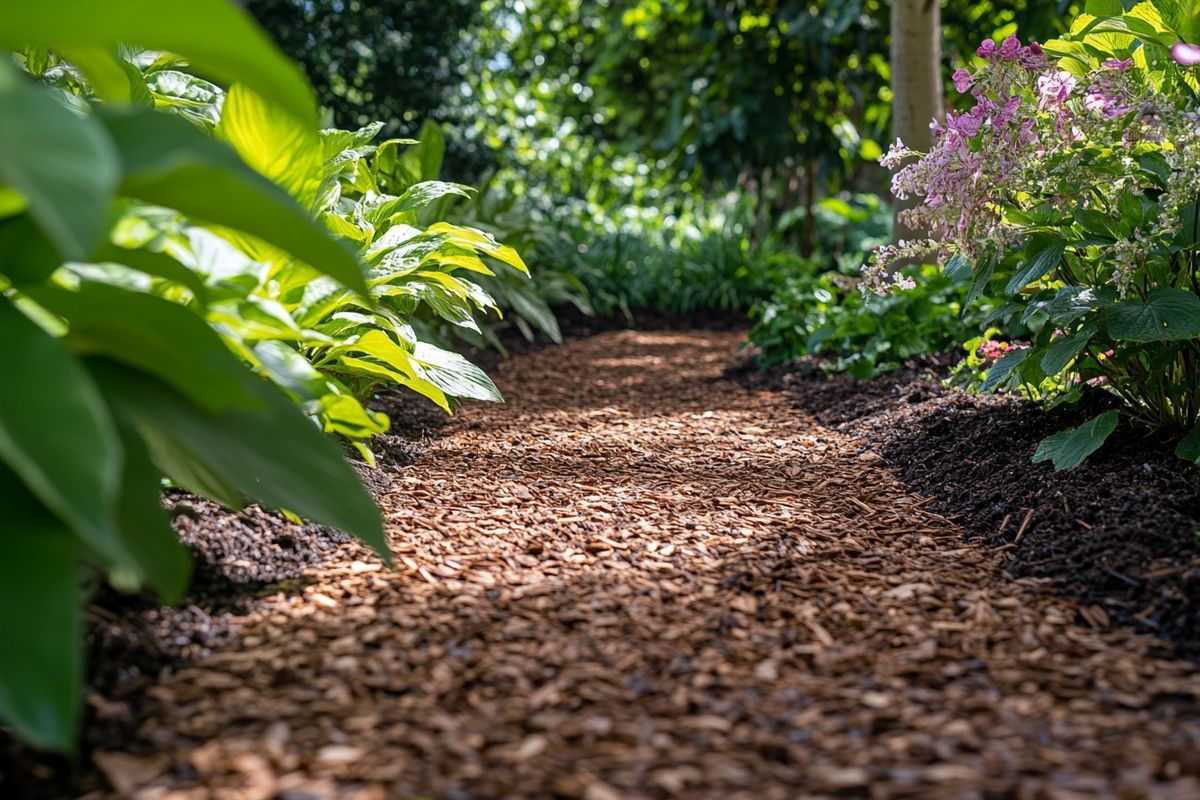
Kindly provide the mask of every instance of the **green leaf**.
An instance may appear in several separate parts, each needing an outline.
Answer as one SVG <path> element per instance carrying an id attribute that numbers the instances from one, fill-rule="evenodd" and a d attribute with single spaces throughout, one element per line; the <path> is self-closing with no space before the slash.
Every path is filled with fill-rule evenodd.
<path id="1" fill-rule="evenodd" d="M 133 102 L 149 107 L 153 107 L 153 98 L 140 71 L 133 65 L 112 50 L 99 47 L 58 47 L 58 53 L 83 73 L 96 96 L 106 101 L 127 104 Z"/>
<path id="2" fill-rule="evenodd" d="M 503 402 L 503 397 L 495 385 L 482 370 L 468 361 L 460 355 L 423 342 L 417 342 L 411 359 L 420 367 L 424 378 L 441 389 L 450 396 L 496 402 Z"/>
<path id="3" fill-rule="evenodd" d="M 973 267 L 971 260 L 965 257 L 961 253 L 956 253 L 947 263 L 944 268 L 944 275 L 954 282 L 965 281 L 969 279 L 972 273 Z"/>
<path id="4" fill-rule="evenodd" d="M 1125 11 L 1120 0 L 1087 0 L 1085 7 L 1086 13 L 1090 15 L 1099 17 L 1120 15 Z"/>
<path id="5" fill-rule="evenodd" d="M 233 406 L 261 408 L 257 395 L 245 388 L 246 369 L 202 318 L 189 309 L 159 297 L 99 283 L 84 282 L 77 291 L 48 286 L 30 290 L 30 296 L 47 309 L 65 318 L 70 326 L 65 342 L 80 355 L 101 355 L 116 359 L 156 376 L 211 412 Z"/>
<path id="6" fill-rule="evenodd" d="M 68 753 L 74 751 L 82 704 L 83 662 L 80 585 L 77 572 L 78 548 L 70 532 L 27 493 L 15 476 L 0 464 L 0 496 L 4 496 L 3 556 L 0 560 L 0 718 L 34 747 Z"/>
<path id="7" fill-rule="evenodd" d="M 1101 414 L 1076 428 L 1065 430 L 1048 437 L 1040 443 L 1032 461 L 1038 463 L 1050 460 L 1057 471 L 1072 469 L 1080 464 L 1095 451 L 1100 448 L 1116 428 L 1119 414 L 1115 409 Z"/>
<path id="8" fill-rule="evenodd" d="M 400 161 L 407 172 L 415 177 L 417 182 L 434 181 L 440 176 L 445 150 L 445 140 L 439 125 L 427 120 L 422 126 L 418 134 L 418 144 L 406 150 L 400 157 Z"/>
<path id="9" fill-rule="evenodd" d="M 18 191 L 28 203 L 28 213 L 66 259 L 84 260 L 105 233 L 109 205 L 114 196 L 119 177 L 117 156 L 102 127 L 92 118 L 76 116 L 48 92 L 29 85 L 17 75 L 13 67 L 0 58 L 0 183 Z M 37 4 L 7 3 L 0 6 L 0 40 L 7 33 L 3 20 L 12 7 Z"/>
<path id="10" fill-rule="evenodd" d="M 364 215 L 368 222 L 380 228 L 395 215 L 407 212 L 417 212 L 443 197 L 456 196 L 468 198 L 472 196 L 472 189 L 463 185 L 439 181 L 426 181 L 409 187 L 400 197 L 393 198 L 368 209 Z"/>
<path id="11" fill-rule="evenodd" d="M 0 47 L 16 51 L 29 46 L 56 48 L 95 47 L 111 50 L 122 44 L 132 44 L 155 50 L 165 50 L 185 58 L 193 68 L 228 84 L 245 83 L 301 121 L 316 127 L 316 108 L 312 93 L 301 71 L 285 57 L 239 6 L 227 0 L 191 0 L 163 5 L 159 0 L 110 0 L 101 4 L 88 0 L 58 0 L 54 3 L 10 2 L 0 4 Z"/>
<path id="12" fill-rule="evenodd" d="M 1008 283 L 1005 289 L 1006 294 L 1013 295 L 1029 284 L 1038 280 L 1058 266 L 1061 261 L 1067 245 L 1065 240 L 1060 239 L 1053 242 L 1038 252 L 1023 265 Z"/>
<path id="13" fill-rule="evenodd" d="M 1106 333 L 1115 340 L 1136 341 L 1141 342 L 1189 340 L 1200 336 L 1200 296 L 1184 290 L 1169 287 L 1150 290 L 1145 301 L 1132 299 L 1119 302 L 1106 309 L 1103 317 Z"/>
<path id="14" fill-rule="evenodd" d="M 996 261 L 993 257 L 981 263 L 977 263 L 969 289 L 962 305 L 961 316 L 965 318 L 969 310 L 983 294 L 994 273 L 996 266 Z"/>
<path id="15" fill-rule="evenodd" d="M 12 283 L 18 287 L 28 284 L 41 283 L 48 279 L 64 260 L 59 251 L 27 213 L 0 221 L 0 275 L 6 275 Z"/>
<path id="16" fill-rule="evenodd" d="M 384 126 L 384 122 L 375 122 L 354 132 L 335 129 L 322 129 L 319 134 L 322 140 L 323 156 L 326 161 L 348 150 L 356 150 L 369 146 Z"/>
<path id="17" fill-rule="evenodd" d="M 113 519 L 123 454 L 109 411 L 86 371 L 60 342 L 49 335 L 7 301 L 0 297 L 0 342 L 4 342 L 3 377 L 0 381 L 0 457 L 48 509 L 70 525 L 90 545 L 116 561 L 123 555 L 113 539 Z"/>
<path id="18" fill-rule="evenodd" d="M 1118 222 L 1106 214 L 1092 209 L 1075 209 L 1074 215 L 1075 220 L 1087 235 L 1102 241 L 1112 241 L 1122 238 L 1122 233 Z"/>
<path id="19" fill-rule="evenodd" d="M 149 275 L 178 283 L 190 290 L 194 297 L 203 303 L 208 293 L 207 288 L 202 280 L 196 273 L 165 253 L 156 252 L 144 249 L 131 249 L 112 244 L 106 244 L 96 251 L 90 260 L 94 263 L 113 263 L 122 265 Z"/>
<path id="20" fill-rule="evenodd" d="M 1200 425 L 1196 425 L 1180 442 L 1174 453 L 1180 458 L 1200 465 Z"/>
<path id="21" fill-rule="evenodd" d="M 1095 327 L 1089 326 L 1067 336 L 1062 336 L 1054 340 L 1047 349 L 1040 363 L 1042 369 L 1047 376 L 1057 376 L 1075 359 L 1081 354 L 1097 331 Z"/>
<path id="22" fill-rule="evenodd" d="M 172 604 L 183 598 L 191 577 L 191 559 L 189 551 L 180 543 L 161 505 L 162 473 L 152 460 L 146 445 L 132 425 L 126 420 L 118 419 L 118 427 L 124 447 L 125 459 L 117 511 L 119 536 L 137 569 L 118 566 L 110 575 L 110 580 L 120 588 L 135 590 L 147 583 L 155 590 L 163 603 Z"/>
<path id="23" fill-rule="evenodd" d="M 518 253 L 513 248 L 499 243 L 491 235 L 478 230 L 443 222 L 438 222 L 428 227 L 426 234 L 438 237 L 453 245 L 485 255 L 511 267 L 528 276 L 529 270 Z"/>
<path id="24" fill-rule="evenodd" d="M 173 70 L 161 70 L 148 76 L 146 82 L 156 107 L 166 109 L 208 129 L 214 129 L 220 120 L 220 108 L 225 96 L 224 90 L 208 81 L 190 74 Z"/>
<path id="25" fill-rule="evenodd" d="M 1030 354 L 1031 349 L 1021 349 L 1010 351 L 1000 358 L 988 369 L 986 377 L 979 389 L 981 394 L 990 394 L 1005 385 Z"/>
<path id="26" fill-rule="evenodd" d="M 121 193 L 147 202 L 172 208 L 199 220 L 225 226 L 248 233 L 282 249 L 344 285 L 366 295 L 366 285 L 356 254 L 335 239 L 282 189 L 246 165 L 233 150 L 180 119 L 165 114 L 134 110 L 105 113 L 100 116 L 117 146 L 124 169 Z"/>
<path id="27" fill-rule="evenodd" d="M 1093 311 L 1102 309 L 1113 304 L 1117 296 L 1115 290 L 1108 286 L 1089 288 L 1068 285 L 1060 290 L 1044 309 L 1054 325 L 1061 327 L 1066 326 Z"/>
<path id="28" fill-rule="evenodd" d="M 111 362 L 92 361 L 91 366 L 113 403 L 134 420 L 146 439 L 156 463 L 174 479 L 191 490 L 203 489 L 188 483 L 198 463 L 244 497 L 273 508 L 290 510 L 304 517 L 358 536 L 385 557 L 389 557 L 380 515 L 372 499 L 335 444 L 271 384 L 247 371 L 243 387 L 258 397 L 264 410 L 230 408 L 218 413 L 208 412 L 149 376 Z M 179 474 L 178 467 L 183 466 L 186 474 Z"/>
<path id="29" fill-rule="evenodd" d="M 216 129 L 218 137 L 230 143 L 248 165 L 283 188 L 307 208 L 315 199 L 322 182 L 323 166 L 322 141 L 316 129 L 282 113 L 256 93 L 242 85 L 234 85 L 228 92 L 221 111 L 221 119 Z"/>
<path id="30" fill-rule="evenodd" d="M 366 409 L 358 400 L 348 395 L 327 395 L 321 399 L 321 411 L 327 432 L 334 432 L 353 439 L 367 439 L 374 435 L 384 433 L 388 430 L 389 422 L 386 415 Z"/>

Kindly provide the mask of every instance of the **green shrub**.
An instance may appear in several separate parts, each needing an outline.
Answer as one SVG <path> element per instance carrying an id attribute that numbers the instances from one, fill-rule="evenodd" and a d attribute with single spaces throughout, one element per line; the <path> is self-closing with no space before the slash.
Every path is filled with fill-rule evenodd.
<path id="1" fill-rule="evenodd" d="M 755 325 L 749 338 L 759 349 L 759 365 L 766 368 L 792 362 L 804 356 L 824 356 L 823 369 L 830 372 L 846 372 L 864 379 L 895 368 L 913 356 L 944 351 L 962 341 L 973 330 L 978 330 L 984 313 L 976 312 L 964 319 L 961 313 L 968 286 L 945 277 L 934 267 L 914 270 L 922 277 L 913 290 L 880 298 L 862 296 L 856 280 L 836 271 L 791 278 L 765 303 L 754 310 Z"/>

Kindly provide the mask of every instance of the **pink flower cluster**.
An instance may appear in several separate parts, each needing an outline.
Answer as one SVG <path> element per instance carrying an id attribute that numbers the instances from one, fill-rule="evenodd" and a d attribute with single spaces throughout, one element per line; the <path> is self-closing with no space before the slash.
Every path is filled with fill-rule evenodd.
<path id="1" fill-rule="evenodd" d="M 995 340 L 986 340 L 977 348 L 976 355 L 984 361 L 988 363 L 997 361 L 1013 349 L 1013 345 Z"/>

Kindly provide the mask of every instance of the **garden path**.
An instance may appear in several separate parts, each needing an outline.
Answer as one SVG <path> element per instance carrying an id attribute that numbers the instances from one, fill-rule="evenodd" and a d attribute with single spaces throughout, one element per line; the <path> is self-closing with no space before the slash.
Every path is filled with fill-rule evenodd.
<path id="1" fill-rule="evenodd" d="M 150 709 L 136 740 L 99 757 L 108 774 L 140 790 L 139 800 L 384 798 L 789 798 L 833 796 L 952 798 L 1200 797 L 1200 673 L 1146 637 L 1091 627 L 1070 601 L 1002 574 L 999 554 L 964 540 L 961 531 L 904 489 L 863 443 L 819 426 L 780 395 L 751 392 L 721 377 L 740 341 L 735 333 L 622 331 L 515 358 L 496 371 L 508 405 L 469 405 L 411 465 L 381 467 L 378 487 L 397 557 L 394 572 L 350 544 L 299 592 L 280 592 L 250 603 L 231 641 L 199 662 L 166 672 L 149 694 Z"/>

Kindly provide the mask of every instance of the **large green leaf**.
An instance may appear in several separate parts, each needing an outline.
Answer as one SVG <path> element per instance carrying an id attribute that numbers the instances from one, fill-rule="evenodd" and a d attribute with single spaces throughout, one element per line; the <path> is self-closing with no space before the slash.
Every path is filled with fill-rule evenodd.
<path id="1" fill-rule="evenodd" d="M 49 335 L 7 301 L 0 297 L 0 339 L 5 349 L 0 387 L 0 460 L 8 465 L 43 504 L 75 529 L 89 544 L 115 561 L 121 558 L 120 548 L 113 540 L 113 519 L 122 460 L 121 446 L 106 404 L 84 369 L 62 343 Z"/>
<path id="2" fill-rule="evenodd" d="M 1029 284 L 1040 279 L 1056 267 L 1061 261 L 1066 248 L 1065 240 L 1058 239 L 1042 249 L 1027 261 L 1008 283 L 1005 289 L 1006 294 L 1013 295 Z"/>
<path id="3" fill-rule="evenodd" d="M 348 287 L 366 295 L 366 283 L 355 252 L 334 239 L 287 192 L 246 165 L 228 145 L 212 139 L 183 120 L 169 115 L 132 109 L 118 112 L 109 111 L 100 116 L 118 148 L 123 168 L 122 193 L 147 202 L 176 209 L 198 220 L 225 226 L 253 235 L 282 249 Z"/>
<path id="4" fill-rule="evenodd" d="M 1200 425 L 1196 425 L 1180 442 L 1175 452 L 1178 457 L 1180 458 L 1200 465 Z"/>
<path id="5" fill-rule="evenodd" d="M 382 144 L 376 154 L 375 163 L 377 168 L 390 176 L 396 185 L 391 188 L 397 191 L 413 184 L 439 179 L 445 152 L 445 139 L 439 126 L 435 122 L 425 121 L 418 135 L 419 142 L 408 146 L 402 150 L 397 146 L 409 143 L 402 140 L 392 140 Z"/>
<path id="6" fill-rule="evenodd" d="M 161 505 L 162 472 L 152 461 L 146 445 L 132 425 L 124 420 L 117 420 L 124 447 L 125 459 L 117 511 L 119 535 L 135 567 L 119 566 L 111 571 L 110 578 L 119 588 L 138 589 L 145 583 L 153 588 L 164 603 L 171 604 L 182 598 L 191 577 L 191 558 L 188 550 L 180 543 Z"/>
<path id="7" fill-rule="evenodd" d="M 317 522 L 357 535 L 387 558 L 388 553 L 380 516 L 372 499 L 338 449 L 302 412 L 268 382 L 246 371 L 245 388 L 259 398 L 265 410 L 231 408 L 219 413 L 209 413 L 149 376 L 114 363 L 96 362 L 90 366 L 113 403 L 134 420 L 146 437 L 156 462 L 166 473 L 190 489 L 204 489 L 187 483 L 198 462 L 246 498 L 274 508 L 286 509 Z"/>
<path id="8" fill-rule="evenodd" d="M 19 192 L 28 203 L 28 213 L 66 259 L 84 260 L 101 238 L 106 227 L 109 204 L 114 195 L 119 178 L 117 154 L 101 126 L 93 119 L 74 114 L 48 92 L 28 84 L 0 57 L 0 182 Z M 11 7 L 39 4 L 7 3 L 0 5 L 0 41 L 6 33 L 3 18 Z"/>
<path id="9" fill-rule="evenodd" d="M 143 249 L 126 248 L 113 244 L 105 244 L 92 255 L 91 261 L 95 263 L 112 263 L 119 264 L 149 275 L 178 283 L 188 288 L 197 299 L 203 302 L 209 292 L 203 281 L 196 273 L 173 258 L 164 253 Z"/>
<path id="10" fill-rule="evenodd" d="M 1142 342 L 1185 340 L 1200 337 L 1200 296 L 1188 291 L 1174 288 L 1160 288 L 1149 291 L 1145 301 L 1133 299 L 1122 301 L 1104 310 L 1104 320 L 1106 332 L 1112 339 Z"/>
<path id="11" fill-rule="evenodd" d="M 421 369 L 422 376 L 451 396 L 503 403 L 503 397 L 495 385 L 482 370 L 460 355 L 423 342 L 417 342 L 411 358 Z"/>
<path id="12" fill-rule="evenodd" d="M 0 720 L 13 726 L 23 738 L 38 748 L 67 752 L 73 751 L 80 716 L 83 676 L 82 628 L 80 618 L 81 595 L 77 570 L 78 548 L 69 531 L 29 495 L 16 477 L 0 464 L 0 496 L 4 497 L 3 556 L 0 560 Z"/>
<path id="13" fill-rule="evenodd" d="M 221 113 L 221 119 L 216 130 L 218 136 L 231 144 L 247 164 L 285 189 L 306 207 L 311 206 L 321 186 L 324 162 L 320 135 L 316 129 L 284 114 L 253 91 L 242 85 L 235 85 L 228 91 Z"/>
<path id="14" fill-rule="evenodd" d="M 16 286 L 43 283 L 63 262 L 63 256 L 29 214 L 24 213 L 17 216 L 0 221 L 0 275 L 6 276 Z"/>
<path id="15" fill-rule="evenodd" d="M 463 185 L 439 181 L 427 181 L 410 186 L 400 197 L 384 196 L 363 202 L 366 207 L 364 216 L 368 222 L 377 227 L 382 227 L 395 215 L 416 212 L 445 197 L 454 196 L 468 198 L 472 197 L 472 189 Z"/>
<path id="16" fill-rule="evenodd" d="M 1081 354 L 1096 333 L 1096 326 L 1088 326 L 1070 335 L 1061 336 L 1053 341 L 1046 350 L 1040 363 L 1042 370 L 1049 376 L 1055 376 L 1062 372 L 1070 363 Z"/>
<path id="17" fill-rule="evenodd" d="M 1011 350 L 995 362 L 992 366 L 988 368 L 987 375 L 979 389 L 980 393 L 989 394 L 1007 385 L 1014 374 L 1019 374 L 1019 368 L 1030 354 L 1031 349 L 1021 349 Z"/>
<path id="18" fill-rule="evenodd" d="M 245 388 L 246 369 L 202 318 L 187 308 L 159 297 L 99 283 L 83 282 L 77 291 L 48 286 L 30 290 L 29 295 L 39 303 L 68 321 L 67 343 L 77 354 L 108 356 L 153 374 L 208 410 L 218 411 L 230 406 L 261 408 L 259 398 Z"/>
<path id="19" fill-rule="evenodd" d="M 1052 435 L 1041 441 L 1032 460 L 1036 463 L 1050 460 L 1057 471 L 1071 469 L 1079 465 L 1090 455 L 1102 446 L 1115 429 L 1118 421 L 1118 412 L 1114 410 L 1100 414 L 1077 428 L 1068 429 Z"/>
<path id="20" fill-rule="evenodd" d="M 186 58 L 193 68 L 228 84 L 245 83 L 305 123 L 316 125 L 316 108 L 312 93 L 301 71 L 287 59 L 237 4 L 226 0 L 190 0 L 165 4 L 159 0 L 58 0 L 52 3 L 10 2 L 0 3 L 0 47 L 16 51 L 29 46 L 56 48 L 96 47 L 110 50 L 124 43 L 173 52 Z"/>
<path id="21" fill-rule="evenodd" d="M 1106 286 L 1086 288 L 1078 286 L 1067 286 L 1062 288 L 1044 308 L 1052 323 L 1058 326 L 1065 326 L 1095 310 L 1106 308 L 1116 302 L 1117 294 L 1113 287 Z"/>

